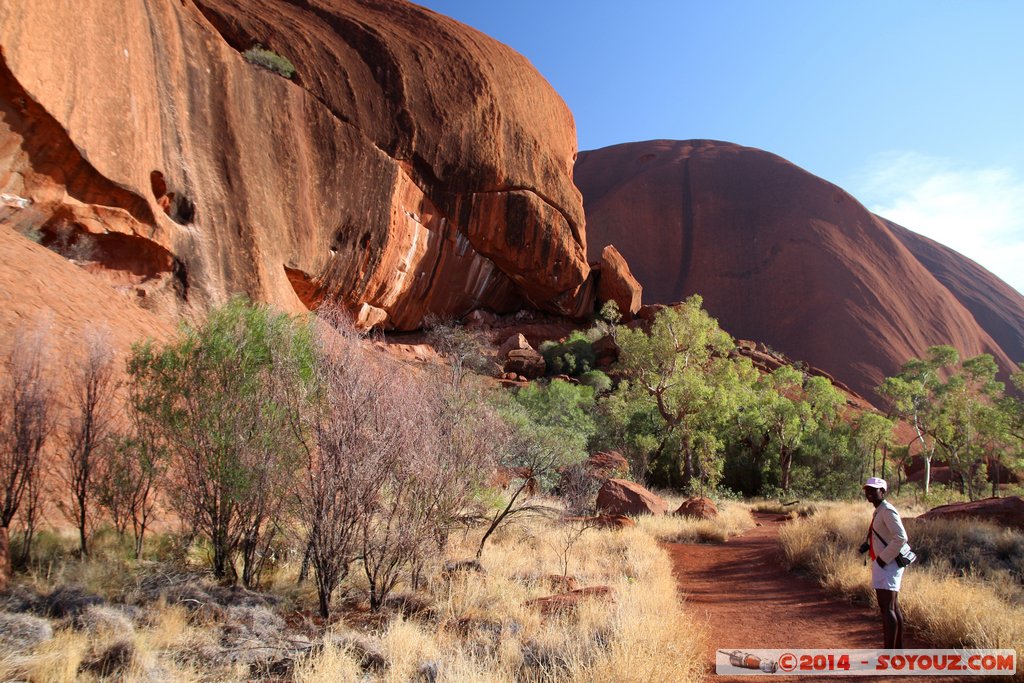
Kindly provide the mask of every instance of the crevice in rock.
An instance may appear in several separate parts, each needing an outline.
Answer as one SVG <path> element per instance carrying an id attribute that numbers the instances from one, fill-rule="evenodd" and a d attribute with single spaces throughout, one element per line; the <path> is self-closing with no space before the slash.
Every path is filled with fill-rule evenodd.
<path id="1" fill-rule="evenodd" d="M 193 201 L 181 192 L 169 190 L 163 175 L 160 171 L 154 170 L 151 174 L 152 193 L 158 204 L 170 218 L 180 225 L 189 225 L 193 223 L 195 218 L 195 205 Z"/>
<path id="2" fill-rule="evenodd" d="M 298 298 L 308 310 L 314 311 L 321 305 L 324 295 L 320 287 L 309 274 L 299 269 L 283 266 L 284 270 L 289 281 Z"/>
<path id="3" fill-rule="evenodd" d="M 163 278 L 173 272 L 176 260 L 170 252 L 150 240 L 134 235 L 112 232 L 101 234 L 92 233 L 76 222 L 68 211 L 59 209 L 40 229 L 42 236 L 40 244 L 102 276 L 114 285 L 130 284 L 138 285 Z"/>
<path id="4" fill-rule="evenodd" d="M 87 161 L 63 128 L 44 108 L 29 96 L 11 71 L 4 57 L 0 54 L 0 120 L 19 141 L 20 147 L 28 158 L 30 168 L 26 170 L 47 178 L 53 184 L 61 187 L 73 198 L 85 204 L 123 209 L 139 222 L 151 226 L 155 225 L 155 218 L 148 202 L 142 197 L 116 184 L 101 174 Z"/>

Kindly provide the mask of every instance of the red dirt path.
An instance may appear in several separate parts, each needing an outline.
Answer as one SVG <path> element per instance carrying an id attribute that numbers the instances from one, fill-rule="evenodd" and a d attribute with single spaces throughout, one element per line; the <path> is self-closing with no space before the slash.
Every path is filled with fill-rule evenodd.
<path id="1" fill-rule="evenodd" d="M 780 560 L 777 539 L 780 522 L 774 514 L 754 513 L 758 526 L 720 545 L 690 544 L 665 544 L 673 560 L 674 570 L 689 610 L 707 621 L 709 636 L 707 654 L 708 670 L 713 681 L 733 679 L 714 676 L 715 651 L 739 649 L 874 649 L 882 647 L 880 619 L 875 606 L 853 604 L 825 591 L 812 579 L 786 570 Z M 904 637 L 906 648 L 928 648 L 928 644 L 911 637 Z M 785 677 L 774 675 L 760 680 L 811 681 L 813 677 Z M 928 677 L 913 680 L 948 681 L 957 679 Z M 760 679 L 746 676 L 733 678 L 739 681 L 752 681 Z M 828 677 L 822 680 L 839 681 L 838 677 Z M 856 680 L 880 680 L 875 677 Z"/>

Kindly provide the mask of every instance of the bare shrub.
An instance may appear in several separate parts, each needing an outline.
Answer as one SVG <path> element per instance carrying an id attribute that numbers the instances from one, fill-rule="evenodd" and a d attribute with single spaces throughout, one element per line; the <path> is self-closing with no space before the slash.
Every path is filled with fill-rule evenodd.
<path id="1" fill-rule="evenodd" d="M 372 359 L 361 351 L 358 336 L 340 313 L 330 311 L 321 314 L 326 324 L 320 334 L 319 396 L 312 426 L 313 440 L 307 452 L 306 480 L 300 503 L 309 538 L 307 554 L 315 573 L 321 615 L 329 615 L 331 595 L 357 558 L 369 584 L 371 608 L 378 610 L 404 574 L 410 571 L 416 584 L 420 568 L 427 559 L 440 554 L 453 527 L 464 520 L 466 504 L 486 473 L 488 420 L 483 401 L 462 382 L 456 371 L 449 380 L 425 373 L 413 374 L 383 359 Z"/>
<path id="2" fill-rule="evenodd" d="M 561 468 L 557 492 L 564 502 L 569 513 L 581 516 L 593 514 L 596 510 L 596 501 L 597 495 L 604 481 L 589 470 L 585 463 L 575 463 Z"/>
<path id="3" fill-rule="evenodd" d="M 110 346 L 109 335 L 96 329 L 87 329 L 84 335 L 85 356 L 80 367 L 72 371 L 69 378 L 71 397 L 67 420 L 64 426 L 64 469 L 60 474 L 70 498 L 69 503 L 60 507 L 66 516 L 78 528 L 80 551 L 83 556 L 88 555 L 88 542 L 95 515 L 94 509 L 97 481 L 112 447 L 116 394 L 119 385 L 115 365 L 115 356 Z"/>
<path id="4" fill-rule="evenodd" d="M 54 405 L 54 393 L 51 380 L 46 371 L 47 354 L 46 329 L 41 325 L 30 331 L 20 330 L 15 332 L 6 360 L 6 374 L 0 386 L 0 492 L 0 585 L 5 583 L 10 570 L 8 541 L 10 525 L 24 504 L 23 519 L 26 523 L 22 546 L 22 554 L 26 559 L 30 551 L 39 502 L 41 453 L 53 427 Z"/>
<path id="5" fill-rule="evenodd" d="M 109 515 L 119 535 L 125 535 L 130 524 L 132 532 L 135 559 L 141 559 L 145 534 L 152 522 L 157 502 L 156 482 L 163 473 L 166 460 L 166 450 L 155 427 L 149 419 L 139 411 L 134 398 L 130 398 L 127 407 L 128 431 L 118 435 L 116 443 L 110 451 L 97 480 L 96 501 Z"/>
<path id="6" fill-rule="evenodd" d="M 331 597 L 339 582 L 345 578 L 357 554 L 358 539 L 364 511 L 369 509 L 384 474 L 376 465 L 383 452 L 392 449 L 390 430 L 377 428 L 388 426 L 390 416 L 381 401 L 392 395 L 389 374 L 367 363 L 360 352 L 357 333 L 341 316 L 334 315 L 331 321 L 334 326 L 322 325 L 319 332 L 318 394 L 311 420 L 312 440 L 305 442 L 306 466 L 304 485 L 299 502 L 300 513 L 308 534 L 307 556 L 313 568 L 321 616 L 329 616 Z"/>
<path id="7" fill-rule="evenodd" d="M 153 412 L 152 397 L 145 393 L 143 383 L 128 381 L 125 408 L 125 423 L 121 431 L 115 435 L 113 445 L 96 480 L 96 503 L 107 512 L 122 538 L 131 524 L 136 559 L 142 558 L 142 544 L 146 531 L 152 522 L 157 502 L 157 483 L 167 463 L 167 446 Z M 135 377 L 134 357 L 129 361 L 128 372 Z"/>
<path id="8" fill-rule="evenodd" d="M 480 334 L 467 329 L 458 322 L 433 315 L 428 315 L 424 322 L 430 344 L 448 363 L 451 374 L 451 379 L 454 384 L 460 384 L 470 372 L 483 375 L 494 375 L 498 368 L 496 363 L 485 353 L 486 343 Z"/>
<path id="9" fill-rule="evenodd" d="M 548 545 L 555 553 L 558 558 L 562 577 L 568 577 L 570 564 L 574 547 L 587 530 L 601 527 L 598 517 L 563 517 L 557 526 L 557 533 L 554 538 L 548 541 Z"/>

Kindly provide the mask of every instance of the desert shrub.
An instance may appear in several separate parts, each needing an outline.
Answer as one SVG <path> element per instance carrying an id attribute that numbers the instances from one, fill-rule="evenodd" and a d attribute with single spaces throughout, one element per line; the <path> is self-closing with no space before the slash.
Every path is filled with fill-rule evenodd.
<path id="1" fill-rule="evenodd" d="M 993 579 L 1002 584 L 1006 579 L 1015 584 L 1020 597 L 1024 599 L 1024 534 L 1017 530 L 1004 528 L 977 520 L 937 520 L 908 520 L 908 532 L 912 538 L 914 548 L 923 564 L 946 565 L 950 573 L 961 576 L 971 576 L 984 579 Z M 1013 586 L 1003 586 L 1009 590 Z"/>
<path id="2" fill-rule="evenodd" d="M 574 376 L 580 376 L 594 369 L 596 357 L 593 347 L 594 340 L 588 332 L 578 330 L 573 332 L 562 342 L 549 341 L 543 342 L 538 349 L 545 360 L 549 374 L 564 374 Z"/>
<path id="3" fill-rule="evenodd" d="M 163 486 L 181 517 L 210 541 L 213 569 L 218 578 L 235 579 L 233 558 L 240 552 L 243 560 L 242 578 L 247 587 L 258 583 L 271 544 L 291 500 L 303 446 L 299 415 L 309 392 L 303 390 L 312 381 L 315 355 L 310 329 L 303 321 L 236 298 L 223 307 L 214 310 L 201 327 L 184 326 L 178 339 L 160 348 L 148 343 L 135 347 L 128 371 L 143 397 L 138 408 L 158 426 L 169 451 Z"/>
<path id="4" fill-rule="evenodd" d="M 532 383 L 515 392 L 512 404 L 505 413 L 511 417 L 516 411 L 511 408 L 521 408 L 521 420 L 514 426 L 520 430 L 550 432 L 562 445 L 561 464 L 581 461 L 586 458 L 588 442 L 598 429 L 594 417 L 594 391 L 591 387 L 573 384 L 556 379 L 548 384 Z M 546 482 L 550 486 L 553 482 Z"/>
<path id="5" fill-rule="evenodd" d="M 783 502 L 783 498 L 778 500 L 764 500 L 756 501 L 751 503 L 751 511 L 783 515 L 789 515 L 793 517 L 808 517 L 814 514 L 818 511 L 818 506 L 812 502 L 802 502 L 798 500 L 787 502 Z"/>
<path id="6" fill-rule="evenodd" d="M 287 58 L 276 53 L 257 44 L 243 53 L 244 58 L 251 63 L 276 73 L 287 79 L 292 79 L 296 72 L 294 65 Z"/>
<path id="7" fill-rule="evenodd" d="M 424 321 L 424 328 L 431 346 L 445 359 L 451 372 L 452 383 L 459 384 L 470 372 L 493 377 L 500 369 L 496 362 L 488 355 L 485 342 L 481 334 L 467 328 L 459 322 L 429 314 Z"/>
<path id="8" fill-rule="evenodd" d="M 596 394 L 600 394 L 611 390 L 612 386 L 612 382 L 608 375 L 599 370 L 592 370 L 582 374 L 579 378 L 580 384 L 593 388 Z"/>
<path id="9" fill-rule="evenodd" d="M 53 634 L 52 627 L 46 619 L 28 614 L 22 614 L 0 613 L 0 650 L 10 653 L 28 650 L 52 638 Z"/>
<path id="10" fill-rule="evenodd" d="M 499 422 L 472 381 L 466 381 L 462 352 L 445 353 L 452 366 L 450 374 L 410 373 L 397 365 L 368 359 L 354 332 L 337 316 L 330 315 L 318 334 L 317 401 L 309 419 L 310 446 L 308 450 L 299 508 L 307 531 L 307 558 L 314 571 L 321 616 L 329 616 L 331 595 L 357 559 L 364 575 L 372 609 L 379 610 L 405 573 L 411 574 L 414 587 L 424 564 L 441 552 L 453 527 L 459 523 L 470 499 L 492 468 L 491 441 Z"/>

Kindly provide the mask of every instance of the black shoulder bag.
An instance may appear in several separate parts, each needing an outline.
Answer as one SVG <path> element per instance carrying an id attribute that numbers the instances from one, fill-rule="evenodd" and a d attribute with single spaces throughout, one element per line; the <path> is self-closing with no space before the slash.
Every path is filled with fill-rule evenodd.
<path id="1" fill-rule="evenodd" d="M 896 557 L 894 561 L 899 567 L 903 568 L 911 564 L 917 560 L 917 555 L 910 548 L 908 543 L 905 548 Z M 873 523 L 875 518 L 872 518 L 871 530 L 886 547 L 888 544 L 874 528 Z"/>

